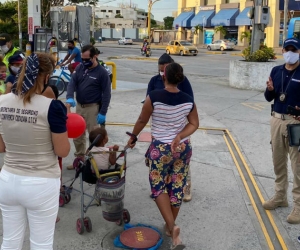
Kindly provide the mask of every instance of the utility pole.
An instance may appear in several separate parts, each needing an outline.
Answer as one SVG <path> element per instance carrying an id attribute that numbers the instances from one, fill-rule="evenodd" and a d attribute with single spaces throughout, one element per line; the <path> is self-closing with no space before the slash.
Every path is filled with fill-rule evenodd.
<path id="1" fill-rule="evenodd" d="M 264 36 L 264 32 L 265 24 L 257 23 L 257 20 L 261 19 L 257 16 L 261 14 L 260 13 L 258 10 L 262 8 L 263 5 L 262 0 L 255 0 L 254 13 L 254 17 L 252 20 L 252 26 L 251 45 L 251 54 L 256 51 L 259 50 L 261 42 L 262 44 L 263 42 Z"/>
<path id="2" fill-rule="evenodd" d="M 155 1 L 149 0 L 148 1 L 148 11 L 147 20 L 148 32 L 147 30 L 149 40 L 150 40 L 151 26 L 151 13 L 152 7 L 155 2 L 160 1 L 158 0 L 153 0 Z M 151 43 L 151 41 L 148 42 Z"/>
<path id="3" fill-rule="evenodd" d="M 21 15 L 20 4 L 20 0 L 18 0 L 18 22 L 19 38 L 19 48 L 21 52 L 22 50 L 22 30 L 21 23 L 22 25 L 21 19 Z"/>
<path id="4" fill-rule="evenodd" d="M 284 19 L 283 30 L 284 28 L 283 33 L 283 42 L 287 37 L 287 18 L 288 6 L 289 0 L 284 0 Z"/>

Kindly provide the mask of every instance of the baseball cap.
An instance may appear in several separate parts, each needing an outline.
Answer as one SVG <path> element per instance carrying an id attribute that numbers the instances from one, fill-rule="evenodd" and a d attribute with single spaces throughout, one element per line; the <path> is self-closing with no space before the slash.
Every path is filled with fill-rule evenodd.
<path id="1" fill-rule="evenodd" d="M 0 46 L 4 46 L 7 42 L 11 41 L 11 37 L 7 34 L 6 33 L 2 33 L 1 35 L 0 33 Z"/>
<path id="2" fill-rule="evenodd" d="M 283 44 L 283 48 L 286 48 L 288 46 L 292 46 L 298 50 L 300 49 L 300 40 L 296 38 L 289 38 L 285 40 Z"/>
<path id="3" fill-rule="evenodd" d="M 22 63 L 24 58 L 24 55 L 20 52 L 13 55 L 14 56 L 9 57 L 9 61 L 8 59 L 9 64 L 18 63 Z"/>

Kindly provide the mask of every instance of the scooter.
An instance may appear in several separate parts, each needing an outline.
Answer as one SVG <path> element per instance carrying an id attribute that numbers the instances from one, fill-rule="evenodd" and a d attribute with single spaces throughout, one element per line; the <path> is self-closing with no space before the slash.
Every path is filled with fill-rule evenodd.
<path id="1" fill-rule="evenodd" d="M 144 55 L 147 57 L 150 57 L 152 53 L 150 45 L 146 45 L 148 46 L 144 46 L 141 50 L 141 55 L 145 56 Z"/>

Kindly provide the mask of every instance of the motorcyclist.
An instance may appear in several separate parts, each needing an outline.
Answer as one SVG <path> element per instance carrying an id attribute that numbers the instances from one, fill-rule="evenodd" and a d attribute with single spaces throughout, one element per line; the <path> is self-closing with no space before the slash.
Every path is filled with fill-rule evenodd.
<path id="1" fill-rule="evenodd" d="M 147 48 L 148 44 L 147 38 L 146 40 L 145 38 L 141 49 L 142 54 L 143 53 L 146 53 Z"/>

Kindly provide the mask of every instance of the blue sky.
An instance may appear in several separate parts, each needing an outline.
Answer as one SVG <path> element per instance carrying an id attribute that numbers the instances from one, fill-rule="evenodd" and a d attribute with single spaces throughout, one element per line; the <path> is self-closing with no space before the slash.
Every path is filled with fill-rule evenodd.
<path id="1" fill-rule="evenodd" d="M 168 16 L 172 16 L 172 11 L 177 11 L 177 0 L 160 0 L 154 4 L 151 11 L 154 16 L 155 20 L 162 21 L 164 17 Z M 100 0 L 100 4 L 102 4 L 106 6 L 118 6 L 118 3 L 130 4 L 130 0 L 119 0 L 109 2 L 110 1 L 111 0 Z M 137 4 L 138 8 L 145 9 L 147 12 L 148 6 L 148 0 L 131 0 L 131 3 Z M 110 3 L 106 3 L 105 5 L 105 1 Z"/>
<path id="2" fill-rule="evenodd" d="M 160 0 L 153 5 L 152 9 L 152 13 L 154 16 L 155 20 L 162 21 L 164 17 L 168 16 L 172 16 L 172 11 L 176 11 L 177 9 L 177 0 Z M 100 0 L 99 3 L 104 5 L 107 6 L 118 6 L 118 3 L 130 4 L 130 0 Z M 148 6 L 148 0 L 131 0 L 131 3 L 139 5 L 138 6 L 138 8 L 145 9 L 147 12 Z M 0 2 L 4 2 L 7 0 L 0 0 Z"/>

